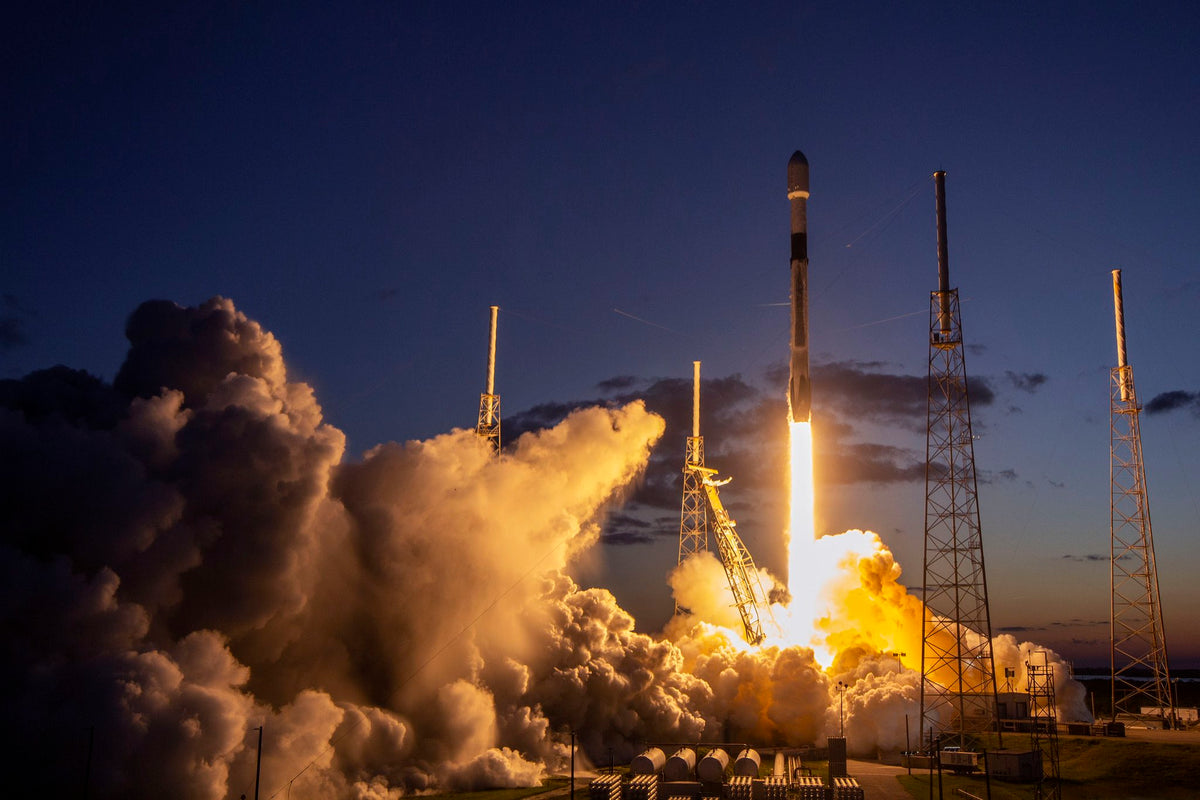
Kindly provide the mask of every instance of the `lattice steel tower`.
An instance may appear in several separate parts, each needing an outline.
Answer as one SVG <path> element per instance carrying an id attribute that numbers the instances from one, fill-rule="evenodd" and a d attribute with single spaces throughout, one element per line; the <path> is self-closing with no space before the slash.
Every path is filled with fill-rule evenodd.
<path id="1" fill-rule="evenodd" d="M 480 397 L 479 412 L 476 433 L 481 437 L 487 439 L 497 454 L 500 450 L 500 396 L 494 393 L 494 381 L 498 306 L 492 305 L 490 309 L 489 343 L 487 363 L 486 390 Z"/>
<path id="2" fill-rule="evenodd" d="M 678 563 L 682 564 L 691 555 L 708 551 L 708 519 L 703 474 L 693 467 L 705 467 L 704 442 L 700 430 L 700 361 L 693 361 L 693 416 L 692 435 L 687 438 L 683 476 L 683 488 Z M 676 614 L 685 611 L 676 602 Z"/>
<path id="3" fill-rule="evenodd" d="M 1112 270 L 1118 364 L 1110 373 L 1111 565 L 1111 707 L 1114 721 L 1119 713 L 1142 717 L 1141 706 L 1156 707 L 1163 718 L 1175 718 L 1153 545 L 1148 496 L 1142 453 L 1139 419 L 1141 407 L 1137 402 L 1132 370 L 1126 359 L 1121 270 Z"/>
<path id="4" fill-rule="evenodd" d="M 1048 662 L 1046 651 L 1038 651 L 1030 653 L 1030 660 L 1026 662 L 1031 721 L 1031 748 L 1041 759 L 1039 778 L 1034 791 L 1034 800 L 1061 800 L 1060 766 L 1056 703 L 1054 681 L 1054 668 Z"/>
<path id="5" fill-rule="evenodd" d="M 923 625 L 921 713 L 921 735 L 926 742 L 940 736 L 943 745 L 971 746 L 971 735 L 994 730 L 996 692 L 989 611 L 977 495 L 977 485 L 958 293 L 949 287 L 945 204 L 944 172 L 935 172 L 939 278 L 939 289 L 931 293 L 926 468 L 926 494 L 923 579 L 925 611 Z"/>

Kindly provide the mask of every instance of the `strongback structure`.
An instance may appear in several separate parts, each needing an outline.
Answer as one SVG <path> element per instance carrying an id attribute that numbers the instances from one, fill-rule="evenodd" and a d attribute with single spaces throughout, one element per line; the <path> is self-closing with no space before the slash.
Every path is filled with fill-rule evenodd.
<path id="1" fill-rule="evenodd" d="M 705 467 L 694 467 L 693 471 L 700 477 L 712 522 L 719 555 L 727 577 L 744 629 L 745 640 L 753 645 L 760 645 L 765 639 L 762 617 L 769 614 L 765 594 L 752 556 L 735 530 L 736 523 L 728 514 L 719 498 L 718 487 L 726 484 L 731 479 L 717 480 L 717 470 Z"/>
<path id="2" fill-rule="evenodd" d="M 977 486 L 958 292 L 949 288 L 944 179 L 945 172 L 935 172 L 938 245 L 939 289 L 931 294 L 928 382 L 925 528 L 923 581 L 925 610 L 923 626 L 921 710 L 921 739 L 928 745 L 939 739 L 942 746 L 972 747 L 971 736 L 995 729 L 996 690 L 983 550 L 977 496 Z"/>
<path id="3" fill-rule="evenodd" d="M 1112 270 L 1118 365 L 1110 374 L 1111 567 L 1111 706 L 1114 721 L 1118 715 L 1162 717 L 1174 721 L 1175 711 L 1171 693 L 1167 653 L 1160 601 L 1139 425 L 1140 406 L 1137 401 L 1132 370 L 1126 359 L 1121 270 Z M 1143 715 L 1143 707 L 1156 710 Z"/>
<path id="4" fill-rule="evenodd" d="M 687 438 L 683 476 L 683 489 L 679 543 L 678 563 L 682 564 L 688 557 L 708 550 L 708 517 L 702 473 L 695 468 L 705 466 L 704 441 L 700 431 L 699 407 L 700 381 L 700 361 L 693 361 L 693 417 L 692 434 Z M 676 613 L 687 612 L 676 602 Z"/>
<path id="5" fill-rule="evenodd" d="M 684 484 L 681 515 L 679 563 L 694 555 L 708 550 L 708 536 L 710 524 L 720 560 L 725 571 L 744 629 L 745 638 L 751 645 L 758 645 L 765 639 L 762 618 L 770 614 L 764 591 L 751 555 L 735 529 L 736 523 L 729 515 L 720 499 L 718 489 L 731 479 L 717 480 L 717 470 L 705 466 L 703 440 L 699 428 L 700 361 L 693 363 L 693 434 L 688 438 L 683 471 Z M 680 607 L 677 601 L 675 613 L 686 613 L 688 609 Z"/>
<path id="6" fill-rule="evenodd" d="M 491 444 L 495 453 L 499 453 L 501 444 L 500 437 L 500 396 L 494 392 L 497 323 L 498 305 L 490 307 L 490 323 L 485 392 L 480 395 L 479 412 L 476 433 Z"/>

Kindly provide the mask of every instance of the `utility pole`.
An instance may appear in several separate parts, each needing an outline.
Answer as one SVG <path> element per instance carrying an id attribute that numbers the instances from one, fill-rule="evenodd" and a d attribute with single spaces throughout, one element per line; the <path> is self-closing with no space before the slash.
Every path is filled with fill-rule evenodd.
<path id="1" fill-rule="evenodd" d="M 256 766 L 255 787 L 255 800 L 259 800 L 260 777 L 261 771 L 262 742 L 263 736 L 263 726 L 257 728 L 259 734 L 258 741 Z"/>

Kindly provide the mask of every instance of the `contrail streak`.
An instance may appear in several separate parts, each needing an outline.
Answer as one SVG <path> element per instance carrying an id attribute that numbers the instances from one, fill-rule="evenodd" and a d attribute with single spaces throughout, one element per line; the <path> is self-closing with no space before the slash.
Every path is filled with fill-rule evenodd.
<path id="1" fill-rule="evenodd" d="M 620 315 L 642 323 L 652 327 L 658 328 L 666 331 L 680 335 L 684 335 L 679 331 L 644 319 L 628 313 L 618 308 L 613 308 L 612 311 Z"/>

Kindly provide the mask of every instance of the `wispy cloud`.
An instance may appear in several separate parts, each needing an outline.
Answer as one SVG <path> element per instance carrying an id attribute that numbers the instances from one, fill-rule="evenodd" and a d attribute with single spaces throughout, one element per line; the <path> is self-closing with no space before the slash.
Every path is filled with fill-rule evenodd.
<path id="1" fill-rule="evenodd" d="M 1012 386 L 1021 391 L 1032 394 L 1048 381 L 1048 377 L 1043 373 L 1019 373 L 1011 371 L 1005 371 L 1005 377 Z"/>
<path id="2" fill-rule="evenodd" d="M 1195 416 L 1200 417 L 1200 392 L 1190 392 L 1183 390 L 1172 390 L 1155 395 L 1144 407 L 1148 415 L 1164 413 L 1187 407 Z"/>

